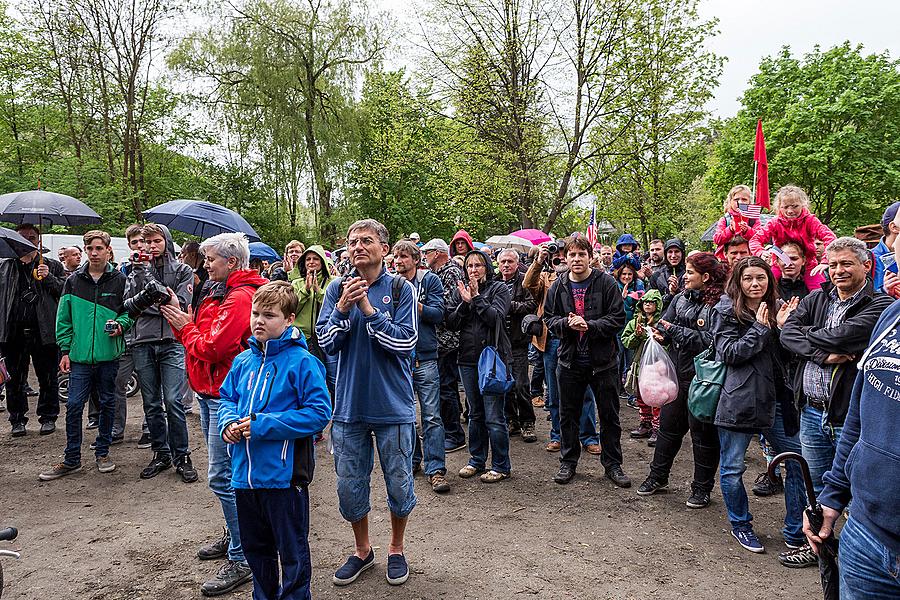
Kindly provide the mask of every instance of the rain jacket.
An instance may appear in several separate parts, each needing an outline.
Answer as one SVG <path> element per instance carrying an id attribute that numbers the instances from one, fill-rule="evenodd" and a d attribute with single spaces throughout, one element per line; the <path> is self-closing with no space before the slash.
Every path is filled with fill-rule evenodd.
<path id="1" fill-rule="evenodd" d="M 652 289 L 644 294 L 637 302 L 634 309 L 635 315 L 626 325 L 621 337 L 623 346 L 636 352 L 634 360 L 638 360 L 647 339 L 647 326 L 656 326 L 663 311 L 662 295 L 658 290 Z M 643 311 L 643 304 L 649 302 L 656 302 L 656 310 L 652 318 L 648 320 Z M 640 336 L 636 332 L 636 328 L 639 323 L 645 327 L 644 331 Z"/>
<path id="2" fill-rule="evenodd" d="M 475 250 L 470 234 L 464 230 L 460 228 L 453 237 L 449 245 L 450 249 L 450 257 L 454 256 L 458 254 L 455 249 L 455 242 L 459 239 L 464 239 L 467 243 L 469 248 L 468 252 Z"/>
<path id="3" fill-rule="evenodd" d="M 670 328 L 658 328 L 664 339 L 664 343 L 668 345 L 668 351 L 678 374 L 680 388 L 689 385 L 695 374 L 694 357 L 710 347 L 713 343 L 713 336 L 717 325 L 718 313 L 714 310 L 714 306 L 703 301 L 703 293 L 697 290 L 687 289 L 675 296 L 664 312 L 661 320 L 670 323 Z"/>
<path id="4" fill-rule="evenodd" d="M 291 325 L 280 337 L 261 344 L 252 336 L 249 341 L 250 348 L 236 357 L 222 385 L 218 414 L 218 435 L 222 435 L 228 426 L 244 417 L 250 416 L 250 437 L 228 446 L 232 467 L 231 486 L 236 489 L 287 488 L 295 485 L 304 486 L 311 482 L 314 465 L 312 436 L 326 427 L 332 414 L 330 397 L 326 386 L 324 365 L 308 352 L 302 333 Z"/>
<path id="5" fill-rule="evenodd" d="M 620 236 L 616 244 L 616 251 L 613 256 L 612 268 L 617 269 L 626 262 L 630 264 L 638 271 L 641 269 L 641 258 L 633 253 L 639 249 L 639 244 L 635 238 L 630 234 L 627 233 Z M 633 250 L 628 253 L 624 253 L 621 249 L 623 245 L 627 245 L 630 244 L 634 246 Z"/>
<path id="6" fill-rule="evenodd" d="M 298 310 L 295 318 L 294 325 L 299 328 L 312 346 L 318 346 L 315 334 L 315 327 L 325 295 L 325 290 L 335 277 L 331 275 L 330 269 L 332 262 L 321 245 L 312 245 L 302 254 L 297 263 L 288 276 L 289 280 L 299 299 Z M 307 273 L 305 263 L 306 257 L 311 253 L 316 254 L 322 262 L 322 268 L 317 275 L 319 286 L 319 291 L 307 289 L 306 282 Z"/>
<path id="7" fill-rule="evenodd" d="M 762 225 L 759 219 L 747 219 L 738 211 L 729 210 L 717 223 L 713 241 L 716 246 L 715 255 L 721 262 L 726 260 L 724 248 L 727 243 L 738 234 L 749 242 Z M 746 224 L 746 231 L 743 229 Z"/>
<path id="8" fill-rule="evenodd" d="M 668 278 L 674 274 L 679 280 L 679 292 L 683 287 L 683 278 L 685 271 L 686 249 L 683 241 L 676 238 L 668 240 L 665 244 L 665 252 L 674 247 L 680 249 L 682 254 L 680 262 L 675 266 L 670 265 L 667 258 L 664 258 L 664 262 L 662 266 L 654 272 L 649 281 L 649 287 L 659 290 L 662 295 L 664 305 L 667 306 L 675 295 L 670 293 L 668 282 Z"/>
<path id="9" fill-rule="evenodd" d="M 749 247 L 752 254 L 757 256 L 763 252 L 765 244 L 770 242 L 780 246 L 790 240 L 801 244 L 807 260 L 805 273 L 809 273 L 811 269 L 817 265 L 815 240 L 822 240 L 826 246 L 836 239 L 835 234 L 814 215 L 805 208 L 797 219 L 788 219 L 779 215 L 772 219 L 765 225 L 759 228 L 749 241 Z"/>
<path id="10" fill-rule="evenodd" d="M 126 277 L 109 263 L 106 270 L 96 282 L 88 271 L 88 264 L 84 263 L 65 282 L 56 317 L 57 342 L 62 355 L 68 355 L 72 362 L 95 365 L 99 363 L 117 360 L 125 349 L 125 341 L 122 335 L 111 337 L 104 331 L 107 320 L 115 320 L 125 332 L 134 324 L 124 307 L 123 299 Z"/>
<path id="11" fill-rule="evenodd" d="M 55 322 L 60 298 L 66 278 L 63 265 L 58 261 L 45 257 L 42 261 L 48 266 L 49 275 L 42 280 L 28 279 L 28 283 L 37 295 L 36 316 L 41 345 L 56 344 L 56 333 Z M 14 258 L 0 259 L 0 311 L 0 343 L 4 343 L 10 338 L 10 315 L 22 294 L 20 278 L 20 269 L 24 269 L 27 277 L 38 264 L 38 258 L 36 257 L 29 265 L 22 264 L 20 260 Z"/>
<path id="12" fill-rule="evenodd" d="M 250 336 L 250 316 L 253 297 L 257 289 L 268 282 L 256 270 L 244 269 L 232 272 L 225 282 L 215 282 L 199 305 L 193 321 L 187 324 L 179 331 L 174 332 L 177 340 L 185 346 L 187 375 L 192 389 L 196 392 L 216 399 L 221 394 L 219 390 L 236 356 L 247 347 L 246 341 Z"/>
<path id="13" fill-rule="evenodd" d="M 131 298 L 144 289 L 149 279 L 154 279 L 170 288 L 175 292 L 182 310 L 186 310 L 192 301 L 194 272 L 191 267 L 176 260 L 174 243 L 168 227 L 161 225 L 166 243 L 166 252 L 148 263 L 133 263 L 125 287 L 125 299 Z M 156 306 L 152 306 L 138 316 L 132 329 L 132 336 L 129 340 L 136 344 L 163 341 L 174 341 L 176 337 L 167 321 Z"/>

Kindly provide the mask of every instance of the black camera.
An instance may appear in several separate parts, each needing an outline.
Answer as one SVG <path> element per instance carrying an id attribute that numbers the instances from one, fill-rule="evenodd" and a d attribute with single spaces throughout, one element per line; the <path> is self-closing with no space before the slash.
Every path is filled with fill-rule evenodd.
<path id="1" fill-rule="evenodd" d="M 118 323 L 114 320 L 110 320 L 105 323 L 104 329 L 104 333 L 111 334 L 116 332 L 118 327 Z"/>
<path id="2" fill-rule="evenodd" d="M 561 246 L 556 242 L 549 242 L 546 246 L 548 252 L 551 256 L 557 254 L 561 250 Z"/>
<path id="3" fill-rule="evenodd" d="M 124 301 L 124 306 L 128 313 L 133 317 L 139 315 L 152 306 L 162 304 L 168 302 L 170 296 L 166 286 L 155 280 L 151 279 L 146 285 L 144 289 L 139 292 L 134 296 Z"/>

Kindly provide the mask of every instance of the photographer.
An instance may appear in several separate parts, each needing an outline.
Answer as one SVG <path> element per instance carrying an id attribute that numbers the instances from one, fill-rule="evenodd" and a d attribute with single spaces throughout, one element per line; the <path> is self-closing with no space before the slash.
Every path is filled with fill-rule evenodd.
<path id="1" fill-rule="evenodd" d="M 187 428 L 181 394 L 185 379 L 185 348 L 177 342 L 170 325 L 160 312 L 159 305 L 170 301 L 166 288 L 173 290 L 182 311 L 186 310 L 192 299 L 194 273 L 190 266 L 178 262 L 175 257 L 174 244 L 168 229 L 163 225 L 145 224 L 142 231 L 148 254 L 136 253 L 132 257 L 132 269 L 126 284 L 125 303 L 130 315 L 136 320 L 133 330 L 133 358 L 139 378 L 145 413 L 152 441 L 153 459 L 140 474 L 141 479 L 152 478 L 174 464 L 177 472 L 185 483 L 196 481 L 198 476 L 189 457 Z"/>

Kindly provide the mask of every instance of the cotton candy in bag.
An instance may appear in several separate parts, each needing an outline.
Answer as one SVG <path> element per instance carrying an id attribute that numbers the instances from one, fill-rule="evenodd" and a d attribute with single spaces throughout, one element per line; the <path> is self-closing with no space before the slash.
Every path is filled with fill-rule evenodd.
<path id="1" fill-rule="evenodd" d="M 638 386 L 641 400 L 646 404 L 653 407 L 660 407 L 675 400 L 678 394 L 678 384 L 677 373 L 672 362 L 663 346 L 652 337 L 648 336 L 640 361 L 640 369 L 638 379 Z"/>

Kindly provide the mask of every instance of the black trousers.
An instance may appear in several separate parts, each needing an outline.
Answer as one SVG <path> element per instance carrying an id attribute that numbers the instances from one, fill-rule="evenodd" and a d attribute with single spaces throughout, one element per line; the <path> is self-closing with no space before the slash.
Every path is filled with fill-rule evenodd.
<path id="1" fill-rule="evenodd" d="M 25 391 L 25 383 L 27 379 L 29 359 L 32 363 L 39 383 L 39 393 L 36 412 L 41 423 L 56 421 L 59 415 L 58 375 L 59 351 L 57 344 L 44 345 L 40 341 L 40 335 L 37 329 L 23 329 L 14 327 L 2 349 L 10 375 L 10 380 L 7 386 L 7 408 L 9 412 L 9 420 L 12 424 L 27 423 L 28 401 Z"/>
<path id="2" fill-rule="evenodd" d="M 528 368 L 527 347 L 513 348 L 511 366 L 513 376 L 515 380 L 515 387 L 511 392 L 506 394 L 505 409 L 507 422 L 511 424 L 526 425 L 535 425 L 535 414 L 531 403 L 530 384 Z"/>
<path id="3" fill-rule="evenodd" d="M 619 417 L 618 371 L 616 367 L 595 373 L 592 367 L 566 367 L 560 364 L 557 371 L 559 392 L 561 449 L 560 462 L 576 465 L 579 459 L 581 450 L 580 433 L 580 418 L 583 410 L 586 389 L 589 385 L 594 393 L 598 414 L 598 425 L 602 450 L 600 460 L 606 471 L 622 465 L 621 428 Z"/>
<path id="4" fill-rule="evenodd" d="M 679 385 L 679 393 L 675 400 L 661 408 L 658 438 L 650 468 L 651 477 L 667 482 L 675 458 L 681 447 L 686 432 L 691 431 L 694 465 L 694 477 L 692 485 L 709 493 L 713 488 L 719 461 L 719 442 L 718 431 L 715 425 L 697 420 L 689 411 L 687 405 L 687 394 L 690 382 L 681 381 Z"/>
<path id="5" fill-rule="evenodd" d="M 445 446 L 455 447 L 466 443 L 466 437 L 460 419 L 461 409 L 459 391 L 459 373 L 457 361 L 458 351 L 454 350 L 447 352 L 438 352 L 438 364 L 440 384 L 440 410 L 445 432 Z"/>
<path id="6" fill-rule="evenodd" d="M 543 353 L 535 349 L 539 357 L 533 367 L 530 382 L 530 395 L 532 398 L 537 397 L 543 398 L 544 394 L 544 387 L 545 377 L 543 361 Z"/>

